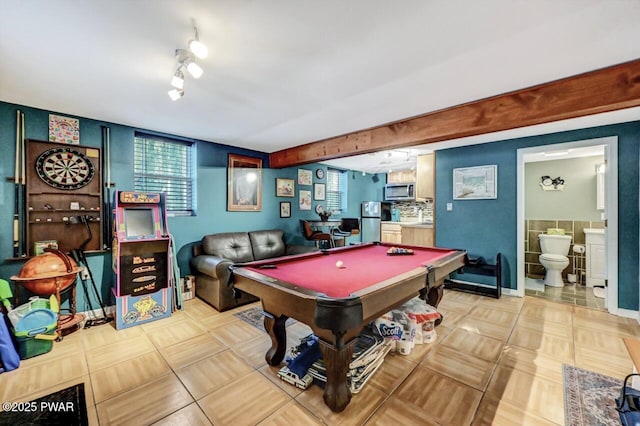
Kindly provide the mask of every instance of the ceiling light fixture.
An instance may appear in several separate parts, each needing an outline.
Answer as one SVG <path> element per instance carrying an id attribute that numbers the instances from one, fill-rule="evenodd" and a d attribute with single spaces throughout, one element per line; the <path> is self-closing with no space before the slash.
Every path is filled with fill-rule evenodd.
<path id="1" fill-rule="evenodd" d="M 543 155 L 546 156 L 561 156 L 566 155 L 570 152 L 566 150 L 562 150 L 564 151 L 558 151 L 544 152 Z"/>
<path id="2" fill-rule="evenodd" d="M 175 56 L 177 63 L 177 67 L 173 77 L 172 76 L 171 84 L 175 89 L 170 90 L 168 93 L 172 101 L 180 99 L 184 94 L 184 69 L 186 69 L 191 76 L 196 79 L 200 78 L 203 73 L 203 69 L 196 61 L 196 57 L 202 59 L 207 57 L 208 53 L 208 48 L 199 39 L 198 29 L 193 22 L 193 27 L 195 35 L 194 39 L 190 40 L 188 44 L 189 49 L 185 49 L 179 48 L 175 50 Z"/>

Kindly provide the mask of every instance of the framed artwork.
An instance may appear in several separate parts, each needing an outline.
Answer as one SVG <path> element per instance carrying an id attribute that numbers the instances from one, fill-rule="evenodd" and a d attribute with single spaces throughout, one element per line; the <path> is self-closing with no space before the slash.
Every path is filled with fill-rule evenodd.
<path id="1" fill-rule="evenodd" d="M 295 183 L 294 179 L 276 178 L 276 196 L 281 197 L 295 197 Z"/>
<path id="2" fill-rule="evenodd" d="M 291 216 L 291 202 L 280 202 L 280 217 L 283 218 L 290 218 Z"/>
<path id="3" fill-rule="evenodd" d="M 311 185 L 312 183 L 312 171 L 310 170 L 302 169 L 298 169 L 298 184 L 301 185 Z"/>
<path id="4" fill-rule="evenodd" d="M 325 184 L 316 183 L 315 185 L 314 183 L 314 200 L 325 200 Z"/>
<path id="5" fill-rule="evenodd" d="M 453 169 L 453 200 L 497 199 L 497 165 L 488 165 L 486 166 L 480 166 L 464 168 L 459 168 Z"/>
<path id="6" fill-rule="evenodd" d="M 307 190 L 300 190 L 299 193 L 299 209 L 302 210 L 311 210 L 311 191 Z"/>
<path id="7" fill-rule="evenodd" d="M 260 211 L 262 206 L 262 187 L 261 182 L 262 160 L 257 158 L 248 157 L 234 154 L 229 154 L 228 159 L 228 190 L 227 211 Z"/>
<path id="8" fill-rule="evenodd" d="M 58 143 L 79 144 L 79 121 L 80 120 L 62 116 L 50 114 L 49 117 L 49 141 Z"/>

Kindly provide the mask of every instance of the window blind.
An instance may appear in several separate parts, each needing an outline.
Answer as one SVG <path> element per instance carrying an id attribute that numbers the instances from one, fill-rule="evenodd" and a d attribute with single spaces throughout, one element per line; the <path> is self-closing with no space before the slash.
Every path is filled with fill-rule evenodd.
<path id="1" fill-rule="evenodd" d="M 193 161 L 193 143 L 137 133 L 134 140 L 134 187 L 136 191 L 149 192 L 164 192 L 166 196 L 167 211 L 177 214 L 192 214 L 194 210 L 193 189 L 194 184 Z"/>
<path id="2" fill-rule="evenodd" d="M 346 182 L 345 173 L 339 170 L 329 168 L 327 171 L 326 194 L 326 201 L 327 209 L 336 213 L 341 213 L 345 208 L 344 204 L 346 197 Z"/>

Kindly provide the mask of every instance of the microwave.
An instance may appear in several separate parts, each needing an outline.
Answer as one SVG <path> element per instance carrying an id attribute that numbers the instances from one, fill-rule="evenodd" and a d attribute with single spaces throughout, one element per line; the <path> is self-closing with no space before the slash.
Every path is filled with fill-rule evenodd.
<path id="1" fill-rule="evenodd" d="M 385 185 L 384 192 L 384 197 L 386 201 L 402 201 L 415 200 L 415 183 L 395 183 Z"/>

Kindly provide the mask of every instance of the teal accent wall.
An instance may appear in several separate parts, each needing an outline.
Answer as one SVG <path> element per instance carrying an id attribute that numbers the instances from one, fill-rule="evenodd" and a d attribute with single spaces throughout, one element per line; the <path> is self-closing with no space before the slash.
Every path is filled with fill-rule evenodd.
<path id="1" fill-rule="evenodd" d="M 618 175 L 619 191 L 618 224 L 619 228 L 618 253 L 619 308 L 637 311 L 639 304 L 639 202 L 640 121 L 495 142 L 436 151 L 436 203 L 435 207 L 436 245 L 441 247 L 464 248 L 472 255 L 493 259 L 498 251 L 504 255 L 506 288 L 516 289 L 517 255 L 517 211 L 516 192 L 517 150 L 521 148 L 610 136 L 618 136 Z M 498 198 L 494 200 L 453 201 L 452 174 L 454 168 L 485 165 L 498 164 Z M 453 211 L 446 212 L 446 203 L 453 203 Z"/>
<path id="2" fill-rule="evenodd" d="M 268 169 L 268 154 L 201 140 L 195 140 L 197 165 L 196 176 L 197 209 L 195 216 L 169 217 L 168 222 L 169 229 L 175 240 L 178 263 L 183 276 L 192 273 L 189 266 L 193 245 L 201 241 L 203 235 L 216 233 L 268 229 L 283 229 L 287 244 L 310 244 L 303 239 L 298 219 L 318 219 L 314 209 L 320 201 L 314 201 L 310 211 L 300 211 L 298 202 L 297 167 L 281 169 Z M 0 158 L 0 176 L 14 177 L 16 109 L 24 112 L 27 139 L 48 140 L 48 120 L 51 113 L 80 119 L 80 140 L 82 146 L 101 148 L 101 126 L 109 126 L 111 138 L 111 180 L 116 186 L 110 191 L 133 190 L 133 141 L 136 130 L 153 134 L 157 132 L 67 114 L 0 102 L 0 146 L 3 154 Z M 262 210 L 258 212 L 227 212 L 227 157 L 229 153 L 251 156 L 263 159 L 263 191 Z M 4 178 L 0 185 L 0 278 L 7 280 L 21 270 L 24 260 L 10 260 L 13 254 L 13 239 L 14 183 Z M 340 217 L 360 217 L 360 202 L 367 200 L 380 200 L 382 196 L 382 183 L 374 184 L 371 179 L 371 175 L 363 176 L 346 171 L 348 175 L 348 208 Z M 87 254 L 89 265 L 104 302 L 108 305 L 112 304 L 110 290 L 113 284 L 110 252 Z M 290 178 L 296 181 L 295 197 L 277 197 L 275 188 L 276 178 Z M 89 309 L 82 287 L 78 285 L 76 295 L 77 310 L 84 311 Z M 280 218 L 280 202 L 291 202 L 292 218 Z M 314 171 L 313 183 L 326 183 L 326 178 L 320 180 L 315 177 L 315 169 L 324 168 L 326 177 L 326 166 L 321 164 L 311 164 L 300 167 Z M 94 309 L 98 308 L 97 299 L 90 297 Z M 21 289 L 21 300 L 29 296 Z M 313 186 L 306 186 L 301 188 L 313 191 Z"/>

